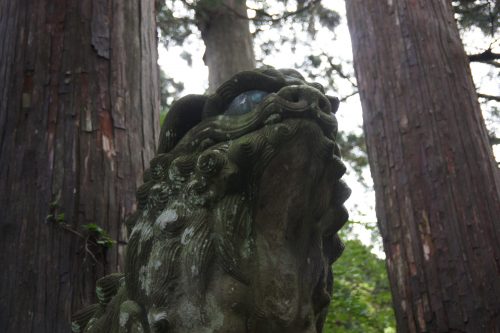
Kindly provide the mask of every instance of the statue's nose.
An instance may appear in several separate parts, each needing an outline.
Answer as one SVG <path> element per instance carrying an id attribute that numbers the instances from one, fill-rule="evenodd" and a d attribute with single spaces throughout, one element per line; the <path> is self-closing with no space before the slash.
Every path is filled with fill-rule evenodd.
<path id="1" fill-rule="evenodd" d="M 280 97 L 286 101 L 289 107 L 289 111 L 306 111 L 307 109 L 311 110 L 317 109 L 324 113 L 329 114 L 332 112 L 332 108 L 328 99 L 328 98 L 315 88 L 307 85 L 294 85 L 290 86 L 287 86 L 281 89 L 277 94 Z"/>

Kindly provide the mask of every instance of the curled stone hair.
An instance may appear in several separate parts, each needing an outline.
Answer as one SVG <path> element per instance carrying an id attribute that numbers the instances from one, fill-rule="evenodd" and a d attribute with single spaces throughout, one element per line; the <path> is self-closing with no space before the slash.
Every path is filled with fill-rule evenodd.
<path id="1" fill-rule="evenodd" d="M 345 171 L 335 139 L 337 132 L 335 113 L 339 104 L 337 99 L 325 95 L 323 87 L 316 83 L 307 83 L 297 71 L 266 68 L 238 73 L 210 96 L 189 95 L 176 102 L 169 111 L 162 129 L 157 153 L 144 177 L 144 183 L 137 192 L 138 210 L 127 222 L 130 235 L 126 253 L 125 273 L 105 276 L 97 282 L 97 294 L 99 302 L 73 315 L 73 331 L 80 332 L 321 332 L 330 298 L 332 283 L 331 265 L 343 251 L 337 232 L 348 218 L 343 203 L 351 192 L 340 179 Z"/>

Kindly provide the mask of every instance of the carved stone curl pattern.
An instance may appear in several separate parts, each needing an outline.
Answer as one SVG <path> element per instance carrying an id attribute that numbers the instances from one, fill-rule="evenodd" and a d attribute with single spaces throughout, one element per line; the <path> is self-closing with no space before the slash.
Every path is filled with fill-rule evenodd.
<path id="1" fill-rule="evenodd" d="M 210 96 L 189 95 L 176 102 L 167 116 L 161 134 L 159 149 L 144 177 L 144 184 L 137 192 L 138 210 L 128 223 L 130 238 L 127 247 L 125 273 L 110 275 L 98 281 L 97 293 L 99 302 L 73 315 L 73 330 L 79 332 L 166 332 L 170 333 L 237 332 L 261 333 L 272 332 L 321 332 L 332 292 L 332 273 L 330 267 L 342 252 L 343 247 L 337 235 L 348 216 L 343 204 L 350 194 L 348 187 L 340 180 L 345 171 L 336 142 L 337 124 L 334 113 L 338 106 L 338 99 L 325 95 L 322 85 L 307 82 L 297 71 L 266 68 L 238 73 Z"/>

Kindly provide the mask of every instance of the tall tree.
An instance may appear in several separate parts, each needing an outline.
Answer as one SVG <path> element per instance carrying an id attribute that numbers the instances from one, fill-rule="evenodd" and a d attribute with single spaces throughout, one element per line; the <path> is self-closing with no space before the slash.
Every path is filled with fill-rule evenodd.
<path id="1" fill-rule="evenodd" d="M 125 232 L 121 222 L 135 209 L 135 190 L 153 154 L 158 131 L 158 82 L 154 0 L 129 2 L 124 0 L 10 1 L 0 1 L 0 162 L 0 261 L 2 269 L 0 276 L 0 332 L 68 332 L 70 312 L 85 303 L 93 292 L 96 279 L 106 272 L 119 270 L 121 246 L 104 249 L 112 243 L 111 239 L 124 240 Z"/>
<path id="2" fill-rule="evenodd" d="M 222 0 L 218 1 L 208 0 L 200 0 L 196 6 L 196 23 L 201 32 L 201 35 L 206 47 L 204 56 L 204 60 L 209 69 L 209 91 L 214 92 L 217 87 L 239 71 L 253 69 L 255 66 L 255 57 L 253 47 L 253 40 L 249 28 L 249 22 L 247 17 L 245 0 Z"/>
<path id="3" fill-rule="evenodd" d="M 500 330 L 500 278 L 498 269 L 500 262 L 500 187 L 499 172 L 494 162 L 470 73 L 468 61 L 462 46 L 449 1 L 422 1 L 398 0 L 381 2 L 377 0 L 352 0 L 346 2 L 348 20 L 352 41 L 355 67 L 362 104 L 366 139 L 376 194 L 377 215 L 387 257 L 387 263 L 399 332 L 492 332 Z"/>

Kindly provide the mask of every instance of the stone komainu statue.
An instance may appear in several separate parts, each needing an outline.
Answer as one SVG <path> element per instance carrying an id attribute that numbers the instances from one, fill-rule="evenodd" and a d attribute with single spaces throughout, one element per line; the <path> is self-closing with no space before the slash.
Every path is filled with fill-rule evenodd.
<path id="1" fill-rule="evenodd" d="M 334 114 L 338 106 L 337 98 L 325 96 L 322 85 L 308 82 L 295 70 L 278 70 L 269 67 L 237 74 L 210 96 L 189 95 L 176 102 L 168 114 L 162 130 L 158 152 L 144 178 L 144 184 L 137 192 L 138 211 L 128 222 L 130 237 L 127 247 L 125 273 L 106 276 L 97 282 L 98 303 L 74 314 L 72 324 L 74 332 L 93 332 L 244 333 L 321 332 L 330 300 L 332 285 L 331 265 L 342 252 L 343 246 L 336 234 L 349 216 L 342 204 L 351 192 L 340 179 L 345 171 L 336 143 L 337 123 Z"/>

